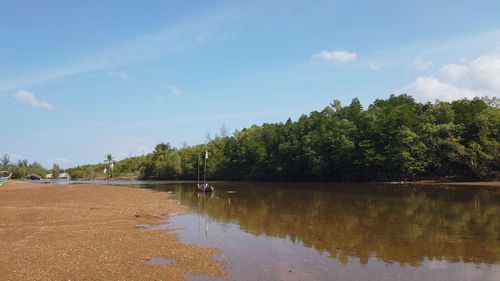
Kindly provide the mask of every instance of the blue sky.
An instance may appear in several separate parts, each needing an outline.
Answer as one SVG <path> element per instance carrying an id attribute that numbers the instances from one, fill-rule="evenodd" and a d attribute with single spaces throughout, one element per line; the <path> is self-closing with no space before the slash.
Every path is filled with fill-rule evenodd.
<path id="1" fill-rule="evenodd" d="M 8 153 L 13 161 L 26 158 L 49 167 L 55 162 L 66 168 L 81 164 L 102 162 L 108 152 L 118 159 L 151 151 L 158 142 L 169 142 L 175 146 L 204 143 L 207 133 L 214 137 L 224 125 L 231 131 L 267 122 L 283 122 L 314 110 L 320 110 L 336 98 L 347 104 L 356 96 L 366 106 L 378 98 L 387 98 L 390 94 L 407 92 L 420 101 L 447 100 L 465 97 L 500 96 L 500 1 L 276 1 L 96 1 L 20 1 L 0 1 L 0 99 L 4 119 L 0 141 L 0 153 Z"/>

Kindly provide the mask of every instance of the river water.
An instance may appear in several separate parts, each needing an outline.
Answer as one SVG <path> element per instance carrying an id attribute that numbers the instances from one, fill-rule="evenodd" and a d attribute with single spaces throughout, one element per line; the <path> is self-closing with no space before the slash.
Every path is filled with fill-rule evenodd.
<path id="1" fill-rule="evenodd" d="M 182 242 L 220 249 L 224 252 L 214 258 L 228 262 L 226 268 L 230 275 L 225 277 L 211 278 L 207 276 L 188 276 L 190 280 L 427 280 L 500 280 L 500 190 L 482 188 L 390 185 L 372 184 L 266 183 L 214 182 L 215 192 L 206 195 L 194 192 L 195 183 L 169 182 L 160 182 L 136 186 L 169 192 L 172 198 L 190 207 L 190 211 L 170 218 L 168 227 L 183 227 L 177 232 Z"/>

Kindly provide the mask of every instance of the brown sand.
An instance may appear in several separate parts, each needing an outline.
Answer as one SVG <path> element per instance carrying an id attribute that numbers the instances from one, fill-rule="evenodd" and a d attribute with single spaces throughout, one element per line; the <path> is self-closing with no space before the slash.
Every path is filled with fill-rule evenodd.
<path id="1" fill-rule="evenodd" d="M 499 188 L 500 186 L 500 181 L 470 182 L 455 182 L 447 181 L 443 182 L 434 180 L 423 180 L 419 181 L 409 182 L 404 182 L 404 184 L 426 185 L 447 186 L 452 186 L 473 187 L 480 187 L 495 188 Z M 401 182 L 397 182 L 398 185 Z"/>
<path id="2" fill-rule="evenodd" d="M 189 273 L 216 276 L 225 274 L 222 262 L 213 261 L 212 256 L 220 251 L 179 243 L 176 234 L 165 234 L 166 230 L 150 230 L 136 225 L 143 224 L 158 224 L 160 219 L 152 215 L 186 210 L 184 206 L 179 205 L 168 199 L 166 194 L 147 190 L 122 187 L 91 185 L 51 185 L 10 181 L 0 187 L 0 280 L 186 280 L 184 274 Z M 172 264 L 145 264 L 145 260 L 151 258 L 164 258 L 174 260 Z"/>
<path id="3" fill-rule="evenodd" d="M 500 182 L 498 181 L 493 181 L 489 182 L 454 182 L 440 183 L 444 185 L 465 186 L 469 186 L 488 187 L 496 188 L 500 187 Z"/>

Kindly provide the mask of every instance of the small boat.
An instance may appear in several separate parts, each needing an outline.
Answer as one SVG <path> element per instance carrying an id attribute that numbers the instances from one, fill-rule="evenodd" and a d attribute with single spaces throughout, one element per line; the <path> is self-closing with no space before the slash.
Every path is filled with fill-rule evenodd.
<path id="1" fill-rule="evenodd" d="M 4 177 L 0 177 L 0 185 L 6 182 L 11 178 L 12 174 L 13 173 L 9 174 L 9 176 Z"/>
<path id="2" fill-rule="evenodd" d="M 196 189 L 197 192 L 213 192 L 214 190 L 214 188 L 207 183 L 206 178 L 206 164 L 208 156 L 208 152 L 206 149 L 205 153 L 205 157 L 204 174 L 204 183 L 200 184 L 200 166 L 199 155 L 198 158 L 198 181 Z"/>
<path id="3" fill-rule="evenodd" d="M 28 175 L 27 174 L 26 179 L 33 180 L 41 180 L 41 177 L 38 175 L 33 173 Z"/>
<path id="4" fill-rule="evenodd" d="M 204 184 L 198 184 L 197 187 L 197 192 L 211 192 L 213 191 L 213 187 L 209 185 L 206 183 Z"/>

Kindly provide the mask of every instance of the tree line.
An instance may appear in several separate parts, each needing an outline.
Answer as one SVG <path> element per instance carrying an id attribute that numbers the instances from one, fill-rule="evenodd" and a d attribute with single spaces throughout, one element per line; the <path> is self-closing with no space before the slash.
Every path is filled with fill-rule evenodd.
<path id="1" fill-rule="evenodd" d="M 478 179 L 494 179 L 499 177 L 500 165 L 499 157 L 500 139 L 500 106 L 497 98 L 462 99 L 449 102 L 439 101 L 424 103 L 416 102 L 413 97 L 403 94 L 376 100 L 364 110 L 357 97 L 345 107 L 336 99 L 322 110 L 301 116 L 295 121 L 289 119 L 285 122 L 256 125 L 236 131 L 229 136 L 225 129 L 205 144 L 176 148 L 167 143 L 158 144 L 153 152 L 143 156 L 131 157 L 115 163 L 114 176 L 127 176 L 148 179 L 196 179 L 198 163 L 203 166 L 203 159 L 206 149 L 209 154 L 207 177 L 212 180 L 273 180 L 308 181 L 366 181 L 413 180 L 432 177 L 455 176 Z M 76 167 L 68 170 L 73 178 L 90 178 L 101 174 L 106 164 L 96 164 Z"/>
<path id="2" fill-rule="evenodd" d="M 51 174 L 57 176 L 64 171 L 58 164 L 54 163 L 52 169 L 48 169 L 44 168 L 41 164 L 35 161 L 31 163 L 26 159 L 20 159 L 16 162 L 13 162 L 8 154 L 4 154 L 0 160 L 0 171 L 2 171 L 4 175 L 12 173 L 12 178 L 17 179 L 23 179 L 30 175 L 36 175 L 44 178 L 47 174 Z"/>

